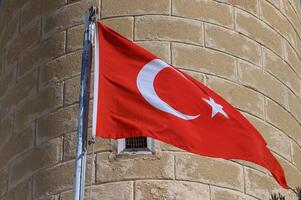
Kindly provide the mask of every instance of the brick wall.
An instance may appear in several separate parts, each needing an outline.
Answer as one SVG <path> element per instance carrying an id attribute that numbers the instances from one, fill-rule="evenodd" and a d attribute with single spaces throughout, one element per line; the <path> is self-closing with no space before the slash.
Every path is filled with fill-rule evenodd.
<path id="1" fill-rule="evenodd" d="M 82 40 L 82 14 L 91 5 L 100 6 L 102 22 L 167 61 L 187 72 L 215 90 L 242 112 L 262 133 L 270 148 L 282 164 L 287 175 L 288 184 L 292 187 L 301 185 L 301 7 L 297 0 L 110 0 L 85 0 L 2 0 L 0 10 L 0 80 L 0 199 L 17 200 L 67 200 L 72 198 L 72 183 L 74 163 Z M 91 163 L 91 151 L 89 147 L 87 182 L 90 183 L 92 168 L 92 199 L 124 200 L 167 199 L 202 199 L 206 200 L 235 199 L 268 199 L 270 193 L 280 191 L 292 198 L 292 193 L 281 189 L 266 170 L 253 164 L 234 160 L 213 159 L 194 155 L 160 142 L 156 142 L 156 154 L 151 156 L 116 156 L 115 141 L 97 139 L 95 163 Z"/>

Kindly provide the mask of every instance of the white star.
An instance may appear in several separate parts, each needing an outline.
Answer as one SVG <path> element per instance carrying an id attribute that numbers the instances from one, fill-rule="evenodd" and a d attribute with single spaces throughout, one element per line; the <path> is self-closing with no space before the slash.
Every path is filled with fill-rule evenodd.
<path id="1" fill-rule="evenodd" d="M 212 111 L 211 118 L 213 118 L 217 113 L 221 113 L 223 115 L 227 118 L 229 118 L 227 114 L 224 112 L 223 107 L 224 106 L 220 106 L 222 105 L 216 103 L 210 96 L 209 99 L 210 100 L 208 100 L 204 98 L 202 99 L 206 102 L 212 107 Z"/>

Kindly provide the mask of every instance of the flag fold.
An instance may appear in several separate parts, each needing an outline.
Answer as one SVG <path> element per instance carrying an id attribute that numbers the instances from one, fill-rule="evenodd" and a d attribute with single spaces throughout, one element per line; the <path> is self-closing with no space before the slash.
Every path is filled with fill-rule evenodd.
<path id="1" fill-rule="evenodd" d="M 128 40 L 101 23 L 97 23 L 96 62 L 94 91 L 94 112 L 93 133 L 100 137 L 116 139 L 140 136 L 150 137 L 167 143 L 193 153 L 205 156 L 228 159 L 238 159 L 253 162 L 269 170 L 274 177 L 282 187 L 287 188 L 284 172 L 280 164 L 266 146 L 266 142 L 260 134 L 244 116 L 217 94 L 197 80 L 166 63 L 154 55 Z"/>

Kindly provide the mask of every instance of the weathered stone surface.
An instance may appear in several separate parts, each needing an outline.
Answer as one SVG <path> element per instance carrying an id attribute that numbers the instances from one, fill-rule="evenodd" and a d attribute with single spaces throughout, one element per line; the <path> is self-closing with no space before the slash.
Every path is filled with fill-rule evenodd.
<path id="1" fill-rule="evenodd" d="M 124 182 L 119 182 L 109 183 L 93 186 L 92 185 L 91 200 L 99 200 L 100 196 L 102 199 L 113 200 L 132 200 L 133 198 L 133 183 L 131 182 L 126 182 L 122 181 Z M 72 200 L 72 195 L 73 195 L 72 191 L 68 191 L 61 194 L 61 196 L 60 200 Z M 89 197 L 90 188 L 87 188 L 85 192 L 85 199 L 91 198 Z M 115 191 L 118 190 L 118 192 Z"/>
<path id="2" fill-rule="evenodd" d="M 72 27 L 68 29 L 67 30 L 67 42 L 66 40 L 67 52 L 69 52 L 74 51 L 82 48 L 83 46 L 83 41 L 84 25 L 79 25 L 77 26 Z"/>
<path id="3" fill-rule="evenodd" d="M 121 18 L 103 19 L 102 21 L 105 25 L 109 26 L 109 27 L 123 36 L 130 40 L 133 40 L 133 32 L 134 18 L 132 17 L 121 17 Z"/>
<path id="4" fill-rule="evenodd" d="M 237 10 L 236 11 L 236 17 L 235 15 L 236 23 L 236 30 L 263 44 L 271 49 L 279 55 L 281 56 L 282 54 L 282 47 L 281 40 L 282 42 L 280 35 L 276 33 L 276 32 L 263 22 L 251 15 L 243 11 Z"/>
<path id="5" fill-rule="evenodd" d="M 265 70 L 272 74 L 279 79 L 290 88 L 294 91 L 295 94 L 299 94 L 301 90 L 301 81 L 297 74 L 293 71 L 289 65 L 287 64 L 280 58 L 276 55 L 270 51 L 266 49 L 264 49 L 263 54 L 263 66 Z"/>
<path id="6" fill-rule="evenodd" d="M 167 63 L 171 63 L 170 52 L 170 44 L 169 42 L 159 41 L 142 41 L 140 42 L 136 42 L 136 44 L 144 48 L 150 52 L 157 56 L 161 59 Z"/>
<path id="7" fill-rule="evenodd" d="M 236 191 L 224 189 L 225 188 L 220 188 L 211 186 L 211 200 L 256 200 L 256 198 L 251 197 Z"/>
<path id="8" fill-rule="evenodd" d="M 293 28 L 290 24 L 288 20 L 283 16 L 281 12 L 266 1 L 260 1 L 261 13 L 263 20 L 270 24 L 273 28 L 280 32 L 283 36 L 289 40 L 291 44 L 295 46 L 296 44 L 296 36 Z"/>
<path id="9" fill-rule="evenodd" d="M 64 137 L 64 160 L 69 160 L 75 158 L 76 152 L 76 132 L 71 132 L 73 133 L 66 134 Z M 95 152 L 99 152 L 112 151 L 114 150 L 114 144 L 115 140 L 112 141 L 108 139 L 104 139 L 97 137 L 96 140 L 95 146 L 94 148 Z M 91 139 L 91 129 L 88 129 L 88 140 Z M 91 153 L 92 151 L 92 146 L 90 145 L 88 145 L 88 152 Z"/>
<path id="10" fill-rule="evenodd" d="M 233 105 L 236 107 L 262 118 L 264 117 L 264 113 L 263 109 L 264 101 L 263 95 L 259 93 L 247 88 L 237 84 L 229 82 L 229 81 L 223 79 L 212 77 L 210 76 L 207 81 L 208 87 L 212 89 L 219 94 Z"/>
<path id="11" fill-rule="evenodd" d="M 56 137 L 65 133 L 71 132 L 76 130 L 77 124 L 77 119 L 78 105 L 74 105 L 59 110 L 44 117 L 38 120 L 37 131 L 37 143 L 40 143 L 51 138 L 52 138 Z"/>
<path id="12" fill-rule="evenodd" d="M 301 169 L 301 147 L 296 144 L 295 142 L 291 142 L 292 146 L 292 158 L 293 162 L 300 171 Z"/>
<path id="13" fill-rule="evenodd" d="M 53 167 L 40 171 L 34 175 L 33 185 L 34 187 L 34 197 L 37 198 L 44 198 L 50 195 L 56 194 L 65 191 L 69 190 L 72 188 L 73 178 L 73 174 L 75 166 L 74 165 L 74 161 L 68 161 L 70 162 L 61 163 Z M 86 176 L 85 183 L 86 185 L 90 184 L 91 178 L 93 179 L 92 184 L 95 184 L 95 175 L 94 177 L 95 171 L 92 171 L 91 158 L 91 156 L 87 156 Z M 91 171 L 93 175 L 91 176 Z"/>
<path id="14" fill-rule="evenodd" d="M 16 104 L 18 104 L 25 100 L 26 98 L 31 96 L 37 93 L 37 89 L 38 84 L 37 79 L 38 73 L 36 69 L 34 69 L 30 71 L 17 80 L 16 87 L 16 91 L 15 96 L 16 100 Z"/>
<path id="15" fill-rule="evenodd" d="M 80 87 L 80 76 L 76 76 L 75 78 L 69 79 L 65 81 L 64 96 L 64 104 L 65 106 L 73 104 L 79 101 Z M 90 95 L 94 93 L 93 92 L 91 93 L 90 91 Z M 93 85 L 92 82 L 91 85 Z"/>
<path id="16" fill-rule="evenodd" d="M 199 199 L 205 200 L 210 199 L 209 186 L 197 183 L 180 181 L 155 181 L 149 180 L 151 181 L 137 181 L 135 184 L 135 200 L 144 200 L 149 199 L 149 200 L 172 199 L 180 199 L 201 200 Z"/>
<path id="17" fill-rule="evenodd" d="M 224 2 L 234 6 L 242 9 L 252 13 L 256 15 L 260 14 L 259 13 L 258 6 L 258 1 L 250 0 L 242 0 L 244 1 L 238 0 L 218 0 L 216 1 L 223 2 Z"/>
<path id="18" fill-rule="evenodd" d="M 268 175 L 251 169 L 247 169 L 247 167 L 245 171 L 245 175 L 246 193 L 248 194 L 256 197 L 260 199 L 269 199 L 271 193 L 276 192 L 280 187 L 274 179 Z"/>
<path id="19" fill-rule="evenodd" d="M 40 87 L 42 87 L 50 83 L 52 83 L 60 81 L 79 74 L 80 73 L 81 63 L 81 51 L 78 51 L 73 53 L 67 54 L 52 61 L 40 67 Z"/>
<path id="20" fill-rule="evenodd" d="M 23 28 L 28 24 L 34 19 L 44 15 L 44 16 L 50 12 L 63 5 L 64 3 L 65 5 L 65 0 L 46 0 L 42 1 L 38 0 L 29 0 L 25 5 L 23 9 L 22 8 L 21 19 L 21 27 Z"/>
<path id="21" fill-rule="evenodd" d="M 7 21 L 7 16 L 4 15 L 6 14 L 7 14 L 7 12 L 5 13 L 4 11 L 4 14 L 2 17 L 4 19 L 6 19 L 6 21 L 3 25 L 3 30 L 5 30 L 6 31 L 2 33 L 0 40 L 0 45 L 2 48 L 7 46 L 13 39 L 14 38 L 17 36 L 17 31 L 16 33 L 17 28 L 19 25 L 19 15 L 12 16 L 9 21 L 8 19 Z"/>
<path id="22" fill-rule="evenodd" d="M 7 116 L 1 119 L 0 122 L 0 141 L 1 141 L 0 146 L 2 149 L 2 147 L 7 141 L 10 137 L 9 137 L 13 130 L 13 116 L 9 115 L 7 115 Z"/>
<path id="23" fill-rule="evenodd" d="M 20 54 L 29 47 L 37 43 L 40 39 L 40 23 L 42 23 L 38 20 L 39 21 L 35 21 L 31 26 L 20 32 L 10 46 L 9 45 L 7 57 L 8 63 L 12 63 L 14 61 L 13 60 L 17 59 Z"/>
<path id="24" fill-rule="evenodd" d="M 285 49 L 284 54 L 285 54 L 284 56 L 286 60 L 297 73 L 300 78 L 301 78 L 301 59 L 293 48 L 287 43 L 286 42 Z"/>
<path id="25" fill-rule="evenodd" d="M 160 155 L 150 155 L 136 156 L 126 155 L 114 157 L 114 155 L 107 153 L 98 153 L 97 156 L 97 175 L 96 177 L 97 183 L 105 182 L 122 180 L 143 179 L 155 178 L 158 179 L 172 179 L 174 175 L 174 169 L 173 156 L 168 153 L 163 153 Z M 152 166 L 146 170 L 145 171 L 145 166 Z"/>
<path id="26" fill-rule="evenodd" d="M 24 181 L 13 188 L 9 188 L 11 189 L 4 195 L 4 199 L 2 200 L 31 200 L 32 198 L 32 180 L 30 179 L 26 180 L 24 180 Z"/>
<path id="27" fill-rule="evenodd" d="M 11 186 L 15 185 L 19 182 L 29 177 L 37 170 L 56 163 L 60 161 L 62 156 L 61 157 L 62 147 L 62 138 L 57 138 L 48 142 L 33 148 L 32 150 L 27 152 L 26 154 L 14 161 L 10 168 L 9 185 Z"/>
<path id="28" fill-rule="evenodd" d="M 47 39 L 43 41 L 38 45 L 31 48 L 23 55 L 21 60 L 19 64 L 18 73 L 18 75 L 21 75 L 28 71 L 34 67 L 50 60 L 61 55 L 65 52 L 65 34 L 64 32 L 60 32 Z"/>
<path id="29" fill-rule="evenodd" d="M 2 76 L 0 76 L 0 99 L 3 99 L 10 91 L 15 86 L 16 78 L 16 69 L 11 69 Z M 0 58 L 1 60 L 1 56 Z"/>
<path id="30" fill-rule="evenodd" d="M 227 26 L 225 27 L 233 28 L 234 24 L 233 15 L 233 10 L 231 6 L 229 6 L 213 1 L 206 1 L 192 0 L 188 1 L 184 0 L 174 0 L 172 3 L 172 15 L 177 16 L 200 20 L 218 24 L 222 26 Z"/>
<path id="31" fill-rule="evenodd" d="M 117 0 L 102 0 L 102 17 L 117 16 L 135 15 L 148 14 L 170 14 L 170 0 L 151 0 L 145 1 L 143 2 L 143 6 L 141 6 L 141 2 L 138 0 L 125 0 L 121 1 Z"/>
<path id="32" fill-rule="evenodd" d="M 232 57 L 222 53 L 213 50 L 209 50 L 205 48 L 198 47 L 182 44 L 178 44 L 172 43 L 172 62 L 174 66 L 186 69 L 189 69 L 197 71 L 211 74 L 224 77 L 228 79 L 236 79 L 236 72 L 235 59 Z"/>
<path id="33" fill-rule="evenodd" d="M 34 197 L 36 198 L 45 196 L 57 193 L 72 188 L 73 174 L 74 165 L 74 161 L 70 161 L 72 162 L 64 163 L 60 164 L 54 167 L 42 171 L 38 173 L 34 176 Z"/>
<path id="34" fill-rule="evenodd" d="M 2 169 L 0 172 L 0 197 L 6 192 L 8 188 L 7 189 L 8 175 L 8 170 L 6 169 Z"/>
<path id="35" fill-rule="evenodd" d="M 287 134 L 293 138 L 300 146 L 301 142 L 301 137 L 300 133 L 301 131 L 301 127 L 299 123 L 285 110 L 281 107 L 275 103 L 269 100 L 267 100 L 265 105 L 266 111 L 266 120 L 285 132 Z"/>
<path id="36" fill-rule="evenodd" d="M 282 105 L 286 105 L 285 93 L 285 87 L 278 80 L 274 78 L 270 75 L 262 70 L 245 62 L 238 62 L 238 69 L 239 79 L 242 84 L 252 88 L 261 92 L 267 96 L 271 98 L 277 102 Z M 263 83 L 269 83 L 267 84 L 261 84 Z"/>
<path id="37" fill-rule="evenodd" d="M 288 106 L 289 110 L 296 118 L 300 123 L 301 121 L 301 99 L 295 96 L 296 95 L 289 91 L 288 92 Z"/>
<path id="38" fill-rule="evenodd" d="M 176 161 L 175 165 L 176 177 L 177 180 L 182 180 L 195 181 L 199 182 L 212 184 L 243 191 L 244 184 L 243 183 L 243 171 L 242 166 L 232 162 L 221 159 L 206 158 L 201 156 L 178 153 L 176 156 Z"/>
<path id="39" fill-rule="evenodd" d="M 26 102 L 22 103 L 19 107 L 16 112 L 17 112 L 15 122 L 15 126 L 16 130 L 21 130 L 28 123 L 32 121 L 38 117 L 43 115 L 52 110 L 62 105 L 62 88 L 62 84 L 59 83 L 51 86 L 38 93 L 31 98 L 27 99 Z"/>
<path id="40" fill-rule="evenodd" d="M 51 33 L 58 31 L 63 30 L 69 27 L 81 24 L 83 23 L 83 14 L 89 7 L 94 6 L 98 7 L 98 0 L 86 0 L 84 1 L 79 1 L 75 3 L 57 10 L 53 13 L 50 14 L 45 17 L 43 30 L 44 34 L 48 35 Z"/>
<path id="41" fill-rule="evenodd" d="M 20 154 L 25 151 L 29 149 L 33 146 L 34 138 L 34 127 L 35 126 L 31 125 L 30 126 L 24 129 L 24 130 L 17 134 L 13 134 L 12 131 L 6 132 L 5 132 L 9 137 L 8 141 L 2 140 L 1 141 L 1 145 L 3 145 L 3 149 L 5 149 L 5 153 L 0 154 L 0 170 L 3 166 L 7 165 Z"/>
<path id="42" fill-rule="evenodd" d="M 224 51 L 235 56 L 237 56 L 243 59 L 245 59 L 257 65 L 260 65 L 261 49 L 259 45 L 257 43 L 250 39 L 236 32 L 232 31 L 216 26 L 207 24 L 205 27 L 205 46 L 219 50 Z"/>
<path id="43" fill-rule="evenodd" d="M 292 4 L 287 2 L 287 0 L 280 0 L 281 2 L 281 10 L 288 19 L 290 22 L 292 24 L 299 34 L 300 37 L 301 33 L 301 26 L 300 28 L 301 23 L 299 19 L 301 18 L 301 16 L 300 14 L 298 18 L 298 12 L 299 14 L 301 10 L 299 4 L 300 6 L 299 2 L 295 3 L 295 4 L 299 6 L 296 6 L 295 9 L 293 8 L 294 3 Z M 296 2 L 296 0 L 292 0 L 292 2 Z M 299 8 L 299 12 L 296 9 L 297 8 Z"/>
<path id="44" fill-rule="evenodd" d="M 142 16 L 136 18 L 135 23 L 135 28 L 134 32 L 136 40 L 156 40 L 173 41 L 189 43 L 200 45 L 203 45 L 203 27 L 202 22 L 197 21 L 193 21 L 186 19 L 174 17 L 164 16 Z"/>

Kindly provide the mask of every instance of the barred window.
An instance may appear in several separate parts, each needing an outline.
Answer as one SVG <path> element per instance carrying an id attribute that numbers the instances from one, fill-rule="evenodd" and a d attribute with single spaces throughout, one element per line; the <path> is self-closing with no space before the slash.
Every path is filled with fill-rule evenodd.
<path id="1" fill-rule="evenodd" d="M 117 140 L 117 150 L 118 154 L 152 154 L 150 153 L 154 152 L 154 141 L 152 138 L 144 137 L 133 137 L 129 138 L 121 139 Z"/>

